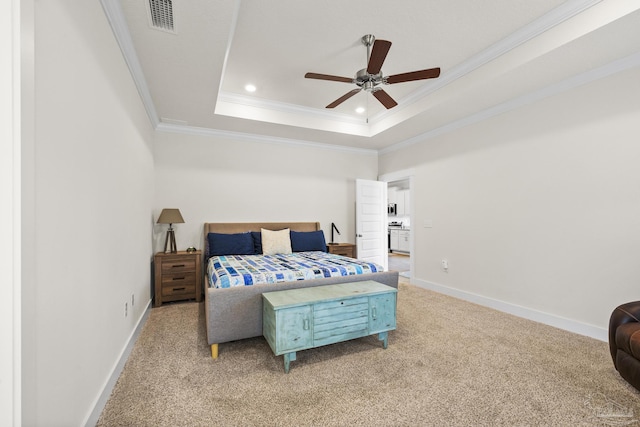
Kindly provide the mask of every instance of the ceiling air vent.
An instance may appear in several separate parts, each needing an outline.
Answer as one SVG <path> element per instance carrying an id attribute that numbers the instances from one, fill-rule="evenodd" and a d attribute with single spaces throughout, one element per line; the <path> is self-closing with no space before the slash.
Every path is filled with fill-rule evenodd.
<path id="1" fill-rule="evenodd" d="M 151 26 L 156 29 L 158 29 L 166 32 L 175 33 L 172 0 L 149 0 L 149 6 Z"/>

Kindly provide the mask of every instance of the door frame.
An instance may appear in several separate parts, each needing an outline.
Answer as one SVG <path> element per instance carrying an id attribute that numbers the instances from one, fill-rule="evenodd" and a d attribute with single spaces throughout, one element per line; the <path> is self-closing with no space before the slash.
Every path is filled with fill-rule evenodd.
<path id="1" fill-rule="evenodd" d="M 410 206 L 409 215 L 411 225 L 410 228 L 410 277 L 413 278 L 415 269 L 415 248 L 414 241 L 416 222 L 414 221 L 415 215 L 415 199 L 414 195 L 415 173 L 415 169 L 411 168 L 410 169 L 406 169 L 379 175 L 378 180 L 384 182 L 388 183 L 396 181 L 407 180 L 409 181 Z"/>
<path id="2" fill-rule="evenodd" d="M 22 424 L 21 413 L 21 374 L 21 268 L 21 172 L 21 152 L 22 60 L 22 7 L 19 0 L 3 1 L 0 7 L 2 25 L 0 29 L 0 44 L 3 52 L 9 52 L 9 61 L 4 61 L 0 66 L 0 84 L 3 93 L 11 94 L 0 101 L 0 110 L 4 119 L 0 135 L 0 151 L 2 155 L 0 162 L 0 197 L 5 207 L 0 214 L 0 222 L 8 230 L 0 252 L 0 276 L 4 291 L 3 298 L 0 302 L 0 341 L 2 345 L 0 352 L 0 425 L 9 426 L 18 426 Z"/>

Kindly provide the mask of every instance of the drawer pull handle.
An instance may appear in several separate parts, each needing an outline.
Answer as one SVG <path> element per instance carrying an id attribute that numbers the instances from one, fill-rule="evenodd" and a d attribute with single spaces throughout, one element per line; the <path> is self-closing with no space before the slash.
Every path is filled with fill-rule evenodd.
<path id="1" fill-rule="evenodd" d="M 172 278 L 173 281 L 180 280 L 185 280 L 185 277 L 176 277 Z"/>
<path id="2" fill-rule="evenodd" d="M 172 265 L 171 268 L 184 268 L 185 266 L 185 264 L 174 264 L 176 265 Z"/>
<path id="3" fill-rule="evenodd" d="M 376 320 L 377 316 L 377 310 L 375 306 L 372 309 L 372 316 L 373 320 Z"/>
<path id="4" fill-rule="evenodd" d="M 175 287 L 174 286 L 173 291 L 181 291 L 187 289 L 184 287 Z"/>
<path id="5" fill-rule="evenodd" d="M 303 321 L 303 329 L 305 330 L 309 330 L 309 319 L 307 318 L 306 317 Z"/>

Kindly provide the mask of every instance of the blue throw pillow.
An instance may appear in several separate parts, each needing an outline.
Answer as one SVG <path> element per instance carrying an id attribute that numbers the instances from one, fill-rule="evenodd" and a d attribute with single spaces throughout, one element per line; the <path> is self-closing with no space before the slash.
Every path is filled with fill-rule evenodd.
<path id="1" fill-rule="evenodd" d="M 252 238 L 253 238 L 254 252 L 256 254 L 261 254 L 263 253 L 262 244 L 262 236 L 261 232 L 251 232 Z"/>
<path id="2" fill-rule="evenodd" d="M 253 239 L 250 233 L 246 232 L 246 233 L 227 234 L 217 233 L 209 233 L 207 237 L 209 245 L 209 256 L 222 255 L 251 255 L 255 253 Z"/>
<path id="3" fill-rule="evenodd" d="M 321 251 L 325 252 L 327 251 L 325 238 L 322 230 L 310 232 L 297 232 L 292 230 L 290 233 L 292 252 L 313 251 Z"/>

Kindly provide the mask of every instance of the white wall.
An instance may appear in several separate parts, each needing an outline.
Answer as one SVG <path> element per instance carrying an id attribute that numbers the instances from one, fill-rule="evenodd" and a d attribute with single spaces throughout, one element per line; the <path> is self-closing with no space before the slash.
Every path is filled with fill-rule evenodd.
<path id="1" fill-rule="evenodd" d="M 35 3 L 35 136 L 32 150 L 26 146 L 23 167 L 29 183 L 22 191 L 29 207 L 23 233 L 28 236 L 22 262 L 28 277 L 23 282 L 23 424 L 30 426 L 78 426 L 86 421 L 150 299 L 150 262 L 152 251 L 153 156 L 151 149 L 153 134 L 147 116 L 99 2 L 51 0 Z M 136 301 L 125 319 L 124 307 L 133 294 Z"/>
<path id="2" fill-rule="evenodd" d="M 19 107 L 20 85 L 20 66 L 19 62 L 20 42 L 20 15 L 13 10 L 19 10 L 19 1 L 13 0 L 0 3 L 0 50 L 6 56 L 4 61 L 0 61 L 0 91 L 3 95 L 0 99 L 0 163 L 0 224 L 3 224 L 2 239 L 3 244 L 0 250 L 0 283 L 2 283 L 3 296 L 0 300 L 0 365 L 0 426 L 21 426 L 20 401 L 21 382 L 20 377 L 20 231 L 20 113 Z"/>
<path id="3" fill-rule="evenodd" d="M 640 275 L 640 129 L 640 70 L 633 69 L 453 132 L 380 157 L 380 173 L 410 168 L 415 169 L 413 226 L 415 246 L 415 282 L 464 297 L 604 339 L 611 311 L 618 304 L 638 298 L 638 279 Z M 439 264 L 444 257 L 449 260 L 450 270 L 444 273 Z M 423 228 L 425 220 L 433 220 L 433 228 Z"/>
<path id="4" fill-rule="evenodd" d="M 329 242 L 331 222 L 335 222 L 342 234 L 336 237 L 336 242 L 355 242 L 355 178 L 375 179 L 377 175 L 377 153 L 369 151 L 350 151 L 310 146 L 300 146 L 251 141 L 211 136 L 190 135 L 158 132 L 155 140 L 156 192 L 153 215 L 156 220 L 162 208 L 179 208 L 185 220 L 184 224 L 175 225 L 178 251 L 191 246 L 202 248 L 203 222 L 296 221 L 319 221 Z M 163 250 L 166 225 L 156 225 L 154 236 L 154 251 Z"/>

